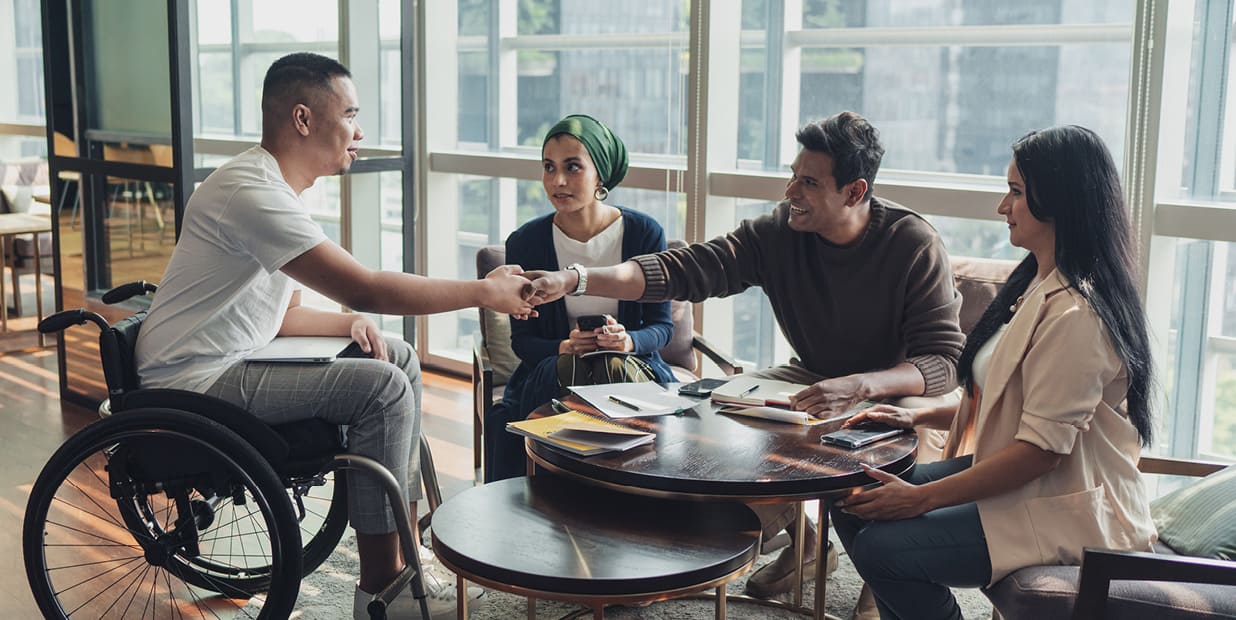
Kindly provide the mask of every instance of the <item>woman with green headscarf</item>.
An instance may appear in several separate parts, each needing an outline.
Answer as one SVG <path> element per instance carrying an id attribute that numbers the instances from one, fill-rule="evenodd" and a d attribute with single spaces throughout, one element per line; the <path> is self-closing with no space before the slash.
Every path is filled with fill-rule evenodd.
<path id="1" fill-rule="evenodd" d="M 571 268 L 581 272 L 581 286 L 573 294 L 537 308 L 539 316 L 526 320 L 511 320 L 512 346 L 521 363 L 507 383 L 504 399 L 485 422 L 485 482 L 522 475 L 526 469 L 522 438 L 504 430 L 506 422 L 524 419 L 532 410 L 561 395 L 569 385 L 631 381 L 674 381 L 673 374 L 657 352 L 670 341 L 673 330 L 669 302 L 641 303 L 587 296 L 585 274 L 588 267 L 617 264 L 639 255 L 658 252 L 667 248 L 663 228 L 648 215 L 603 202 L 628 172 L 626 145 L 603 124 L 587 115 L 569 115 L 547 131 L 542 150 L 543 186 L 555 212 L 528 222 L 507 237 L 505 262 L 522 266 L 525 270 Z M 589 321 L 601 315 L 599 327 Z"/>

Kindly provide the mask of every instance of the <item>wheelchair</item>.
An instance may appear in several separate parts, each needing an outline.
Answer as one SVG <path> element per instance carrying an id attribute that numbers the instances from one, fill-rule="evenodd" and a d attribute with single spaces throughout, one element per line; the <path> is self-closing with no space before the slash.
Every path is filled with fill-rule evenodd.
<path id="1" fill-rule="evenodd" d="M 139 388 L 133 348 L 147 311 L 140 311 L 112 325 L 97 313 L 75 308 L 42 319 L 38 330 L 48 334 L 93 321 L 100 329 L 100 355 L 109 397 L 100 408 L 101 418 L 67 440 L 51 457 L 32 487 L 23 525 L 23 553 L 28 581 L 37 604 L 46 618 L 287 618 L 294 608 L 302 577 L 320 566 L 335 549 L 347 525 L 347 470 L 364 470 L 382 481 L 394 513 L 407 568 L 368 604 L 370 617 L 383 620 L 387 604 L 410 583 L 424 619 L 429 620 L 420 563 L 405 502 L 393 475 L 377 461 L 346 453 L 342 428 L 317 419 L 270 426 L 230 403 L 195 392 Z M 423 530 L 441 499 L 429 446 L 422 435 L 420 447 L 421 473 L 431 511 L 419 524 Z M 103 303 L 112 304 L 158 290 L 152 283 L 136 282 L 120 286 L 103 295 Z"/>

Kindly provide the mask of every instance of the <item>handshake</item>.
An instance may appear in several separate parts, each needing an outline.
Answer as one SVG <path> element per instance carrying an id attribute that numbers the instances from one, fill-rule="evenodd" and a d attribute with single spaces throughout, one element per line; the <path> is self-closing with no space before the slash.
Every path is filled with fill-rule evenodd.
<path id="1" fill-rule="evenodd" d="M 535 306 L 557 300 L 577 287 L 577 275 L 570 270 L 552 271 L 535 270 L 525 272 L 519 265 L 501 265 L 490 272 L 481 281 L 484 291 L 479 305 L 492 310 L 508 314 L 517 319 L 525 319 L 537 316 Z"/>

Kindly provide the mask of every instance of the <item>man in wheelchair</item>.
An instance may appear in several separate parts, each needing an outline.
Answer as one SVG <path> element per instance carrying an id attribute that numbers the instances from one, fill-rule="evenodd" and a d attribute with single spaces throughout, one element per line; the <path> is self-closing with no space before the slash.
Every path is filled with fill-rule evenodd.
<path id="1" fill-rule="evenodd" d="M 266 73 L 262 97 L 263 133 L 261 143 L 220 166 L 195 191 L 187 205 L 181 235 L 136 343 L 137 366 L 142 388 L 174 388 L 207 394 L 235 404 L 271 425 L 312 418 L 348 427 L 348 451 L 380 462 L 394 474 L 414 516 L 420 493 L 418 465 L 421 393 L 420 371 L 414 350 L 406 341 L 384 337 L 375 323 L 364 315 L 317 310 L 300 305 L 302 285 L 355 310 L 380 314 L 418 315 L 478 306 L 516 315 L 528 315 L 532 310 L 526 299 L 528 284 L 516 266 L 501 266 L 481 280 L 455 281 L 367 269 L 325 235 L 299 196 L 321 176 L 345 173 L 357 157 L 357 144 L 364 136 L 357 119 L 360 104 L 348 70 L 338 62 L 316 54 L 296 53 L 277 60 Z M 365 617 L 364 602 L 390 582 L 404 565 L 393 516 L 378 480 L 360 472 L 349 477 L 348 506 L 361 560 L 355 617 Z M 247 363 L 244 358 L 278 336 L 350 336 L 369 357 L 340 359 L 328 364 Z M 432 612 L 454 613 L 454 579 L 435 574 L 432 563 L 425 577 Z M 418 617 L 411 595 L 396 598 L 389 617 Z"/>

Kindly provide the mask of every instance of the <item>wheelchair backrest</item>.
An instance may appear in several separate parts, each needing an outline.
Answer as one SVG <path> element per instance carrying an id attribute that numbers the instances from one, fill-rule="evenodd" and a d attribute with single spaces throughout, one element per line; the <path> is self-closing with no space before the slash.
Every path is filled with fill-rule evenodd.
<path id="1" fill-rule="evenodd" d="M 140 386 L 136 367 L 135 348 L 140 328 L 147 315 L 147 311 L 143 310 L 119 321 L 100 333 L 100 352 L 104 374 L 110 396 L 114 398 L 119 395 L 135 390 Z"/>

